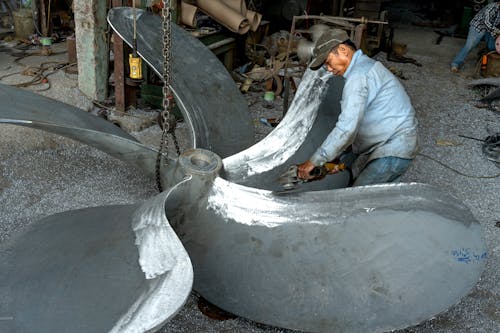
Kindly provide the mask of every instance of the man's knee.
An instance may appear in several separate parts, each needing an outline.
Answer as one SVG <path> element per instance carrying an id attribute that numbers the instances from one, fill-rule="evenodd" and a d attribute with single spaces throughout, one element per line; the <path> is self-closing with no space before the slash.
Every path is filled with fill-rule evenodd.
<path id="1" fill-rule="evenodd" d="M 401 176 L 408 168 L 411 162 L 411 159 L 406 159 L 395 157 L 384 157 L 382 158 L 376 159 L 368 163 L 368 164 L 354 181 L 352 186 L 359 186 L 394 182 L 398 182 Z"/>

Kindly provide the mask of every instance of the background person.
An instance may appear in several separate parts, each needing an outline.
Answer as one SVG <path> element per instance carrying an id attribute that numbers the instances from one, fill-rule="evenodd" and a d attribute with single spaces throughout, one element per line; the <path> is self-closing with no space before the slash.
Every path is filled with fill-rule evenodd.
<path id="1" fill-rule="evenodd" d="M 456 73 L 464 63 L 469 52 L 478 45 L 481 40 L 485 39 L 486 40 L 488 51 L 495 50 L 495 42 L 496 36 L 500 35 L 500 13 L 499 15 L 500 2 L 493 2 L 482 8 L 471 20 L 468 35 L 465 44 L 451 63 L 451 71 Z"/>

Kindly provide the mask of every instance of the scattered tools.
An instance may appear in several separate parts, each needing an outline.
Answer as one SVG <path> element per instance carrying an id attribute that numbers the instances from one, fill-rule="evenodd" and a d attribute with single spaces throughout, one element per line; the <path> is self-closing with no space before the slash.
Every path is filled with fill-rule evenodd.
<path id="1" fill-rule="evenodd" d="M 275 118 L 260 118 L 259 121 L 263 124 L 270 127 L 275 127 L 279 124 L 280 120 L 281 119 Z"/>
<path id="2" fill-rule="evenodd" d="M 340 171 L 345 171 L 346 167 L 344 163 L 328 162 L 322 166 L 316 167 L 309 174 L 313 177 L 309 179 L 303 179 L 298 177 L 298 166 L 294 165 L 290 166 L 289 169 L 280 176 L 279 181 L 282 186 L 284 191 L 289 191 L 295 189 L 299 184 L 314 181 L 323 179 L 326 175 L 336 173 Z"/>
<path id="3" fill-rule="evenodd" d="M 423 66 L 415 59 L 404 56 L 407 51 L 407 45 L 399 43 L 393 41 L 394 37 L 394 30 L 391 26 L 390 30 L 387 48 L 387 60 L 389 61 L 403 63 L 412 63 L 418 67 Z"/>
<path id="4" fill-rule="evenodd" d="M 458 135 L 461 137 L 478 141 L 482 142 L 482 150 L 485 155 L 487 159 L 495 163 L 500 166 L 500 132 L 486 137 L 484 140 L 464 135 Z"/>
<path id="5" fill-rule="evenodd" d="M 394 52 L 388 52 L 387 55 L 387 60 L 389 61 L 403 63 L 411 63 L 417 66 L 417 67 L 421 67 L 423 65 L 416 60 L 412 58 L 407 57 L 395 54 Z"/>

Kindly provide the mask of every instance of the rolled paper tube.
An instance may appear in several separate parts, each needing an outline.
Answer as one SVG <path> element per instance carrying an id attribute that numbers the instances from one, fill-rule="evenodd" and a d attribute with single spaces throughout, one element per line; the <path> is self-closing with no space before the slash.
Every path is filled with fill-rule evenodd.
<path id="1" fill-rule="evenodd" d="M 260 24 L 262 18 L 262 14 L 249 10 L 247 10 L 246 16 L 250 24 L 251 30 L 256 32 Z"/>
<path id="2" fill-rule="evenodd" d="M 221 0 L 224 4 L 231 8 L 240 13 L 244 16 L 246 16 L 247 11 L 246 2 L 243 0 Z"/>
<path id="3" fill-rule="evenodd" d="M 219 1 L 209 0 L 198 0 L 198 6 L 200 10 L 201 10 L 213 18 L 218 22 L 223 25 L 230 30 L 236 33 L 243 34 L 247 32 L 250 28 L 250 24 L 247 18 L 243 16 L 239 13 L 234 10 L 223 3 Z"/>
<path id="4" fill-rule="evenodd" d="M 190 27 L 196 27 L 197 24 L 196 19 L 196 13 L 198 9 L 197 7 L 182 1 L 181 4 L 181 23 Z"/>

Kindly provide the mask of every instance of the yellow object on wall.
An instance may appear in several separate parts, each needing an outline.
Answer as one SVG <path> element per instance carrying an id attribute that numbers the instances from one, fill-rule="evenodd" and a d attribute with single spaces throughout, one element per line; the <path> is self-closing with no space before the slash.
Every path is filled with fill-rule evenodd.
<path id="1" fill-rule="evenodd" d="M 142 59 L 138 57 L 134 57 L 134 55 L 129 53 L 130 78 L 133 79 L 138 80 L 142 80 Z"/>

